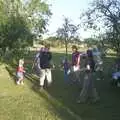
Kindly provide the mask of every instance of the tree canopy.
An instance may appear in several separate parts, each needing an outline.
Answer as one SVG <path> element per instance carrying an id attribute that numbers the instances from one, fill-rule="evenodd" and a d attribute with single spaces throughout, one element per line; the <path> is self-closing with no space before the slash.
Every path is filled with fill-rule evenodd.
<path id="1" fill-rule="evenodd" d="M 56 30 L 57 34 L 57 37 L 61 39 L 59 40 L 61 40 L 65 41 L 66 51 L 66 56 L 67 54 L 67 46 L 68 42 L 69 42 L 76 37 L 77 37 L 78 26 L 71 23 L 72 22 L 68 19 L 70 18 L 65 17 L 64 19 L 64 23 L 63 23 L 62 27 L 58 28 L 57 32 Z"/>
<path id="2" fill-rule="evenodd" d="M 1 47 L 4 51 L 7 48 L 11 49 L 18 48 L 23 48 L 32 45 L 34 40 L 46 31 L 46 27 L 48 23 L 48 21 L 51 15 L 51 12 L 49 8 L 49 5 L 44 2 L 41 0 L 27 0 L 26 2 L 23 0 L 0 0 L 0 49 Z"/>
<path id="3" fill-rule="evenodd" d="M 120 52 L 120 1 L 118 0 L 94 0 L 91 4 L 88 10 L 82 15 L 81 19 L 83 20 L 83 25 L 85 26 L 86 24 L 87 28 L 93 28 L 95 30 L 100 32 L 101 34 L 101 30 L 104 34 L 104 39 L 102 40 L 106 41 L 104 40 L 108 41 L 108 43 L 112 46 L 114 50 L 118 53 Z"/>

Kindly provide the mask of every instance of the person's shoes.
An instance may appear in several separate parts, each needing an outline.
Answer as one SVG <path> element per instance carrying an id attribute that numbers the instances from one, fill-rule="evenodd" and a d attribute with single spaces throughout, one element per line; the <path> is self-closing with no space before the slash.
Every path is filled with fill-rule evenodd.
<path id="1" fill-rule="evenodd" d="M 21 85 L 24 85 L 24 82 L 22 80 Z"/>
<path id="2" fill-rule="evenodd" d="M 15 83 L 18 85 L 20 85 L 20 82 L 18 81 Z"/>

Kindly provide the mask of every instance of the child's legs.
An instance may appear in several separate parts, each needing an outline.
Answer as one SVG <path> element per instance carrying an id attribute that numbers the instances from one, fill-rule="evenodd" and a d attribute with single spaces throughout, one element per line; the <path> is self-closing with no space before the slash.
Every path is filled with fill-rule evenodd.
<path id="1" fill-rule="evenodd" d="M 46 76 L 48 84 L 48 86 L 51 85 L 52 81 L 52 76 L 51 69 L 46 69 L 45 73 L 46 71 Z"/>
<path id="2" fill-rule="evenodd" d="M 15 82 L 19 85 L 20 84 L 23 84 L 23 77 L 19 77 L 17 81 Z"/>
<path id="3" fill-rule="evenodd" d="M 41 69 L 40 72 L 40 86 L 43 87 L 44 86 L 45 74 L 45 69 Z"/>
<path id="4" fill-rule="evenodd" d="M 21 82 L 23 79 L 23 73 L 19 72 L 18 71 L 17 76 L 18 80 L 17 81 Z"/>
<path id="5" fill-rule="evenodd" d="M 64 70 L 64 80 L 66 81 L 70 80 L 69 79 L 70 74 L 68 74 L 68 70 Z"/>

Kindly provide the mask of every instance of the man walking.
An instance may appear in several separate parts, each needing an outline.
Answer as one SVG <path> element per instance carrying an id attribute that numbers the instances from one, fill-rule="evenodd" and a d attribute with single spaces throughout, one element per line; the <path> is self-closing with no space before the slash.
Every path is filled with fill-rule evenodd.
<path id="1" fill-rule="evenodd" d="M 38 67 L 40 72 L 39 74 L 40 80 L 40 88 L 42 89 L 44 87 L 45 83 L 45 78 L 47 80 L 48 86 L 52 83 L 52 80 L 51 67 L 52 53 L 50 51 L 50 45 L 45 45 L 45 47 L 42 47 L 39 53 L 37 53 L 35 61 L 38 63 Z"/>

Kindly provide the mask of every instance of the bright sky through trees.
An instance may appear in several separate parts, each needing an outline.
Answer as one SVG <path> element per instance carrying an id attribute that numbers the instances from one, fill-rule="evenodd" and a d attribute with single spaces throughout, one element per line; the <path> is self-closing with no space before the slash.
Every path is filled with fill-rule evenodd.
<path id="1" fill-rule="evenodd" d="M 49 22 L 49 24 L 48 28 L 49 32 L 46 34 L 45 35 L 45 36 L 50 35 L 54 35 L 56 31 L 58 28 L 59 27 L 62 25 L 64 16 L 70 18 L 74 24 L 78 24 L 80 23 L 80 19 L 79 18 L 81 13 L 88 9 L 89 3 L 93 0 L 47 0 L 47 2 L 51 5 L 50 7 L 53 14 Z M 84 38 L 90 37 L 92 32 L 90 30 L 88 31 L 84 31 L 81 27 L 80 31 L 80 35 L 83 39 Z"/>

